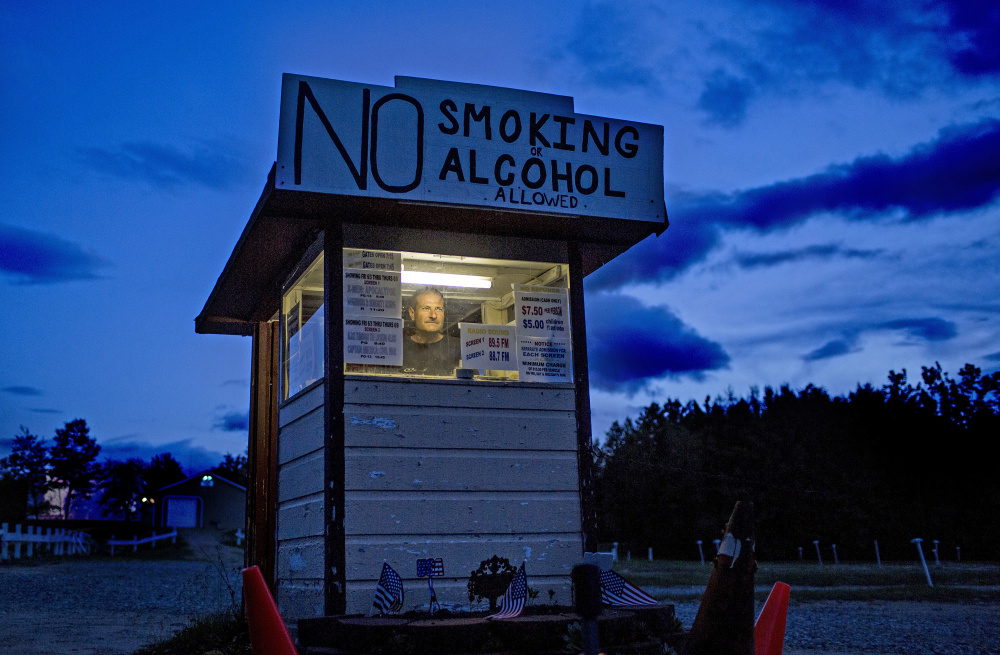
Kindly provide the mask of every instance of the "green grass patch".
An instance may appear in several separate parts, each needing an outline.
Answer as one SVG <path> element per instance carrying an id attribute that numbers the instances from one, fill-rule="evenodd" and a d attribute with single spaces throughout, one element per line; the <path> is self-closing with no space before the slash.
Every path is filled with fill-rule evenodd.
<path id="1" fill-rule="evenodd" d="M 918 564 L 891 563 L 882 565 L 849 563 L 820 565 L 816 563 L 759 562 L 754 584 L 769 588 L 779 580 L 792 586 L 794 599 L 803 600 L 898 600 L 959 602 L 1000 600 L 1000 566 L 989 564 L 966 564 L 950 563 L 929 567 L 934 588 L 928 586 L 923 568 Z M 653 595 L 662 599 L 680 601 L 700 600 L 712 570 L 712 563 L 702 565 L 698 562 L 633 560 L 617 562 L 615 569 L 637 585 L 656 588 Z M 757 592 L 765 598 L 767 592 Z"/>

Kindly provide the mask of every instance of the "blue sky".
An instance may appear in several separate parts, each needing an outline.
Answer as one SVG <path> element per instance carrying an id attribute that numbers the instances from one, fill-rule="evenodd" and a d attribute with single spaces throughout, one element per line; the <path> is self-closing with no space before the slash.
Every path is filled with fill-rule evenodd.
<path id="1" fill-rule="evenodd" d="M 276 154 L 280 78 L 286 72 L 392 86 L 395 74 L 572 95 L 577 112 L 654 123 L 665 127 L 665 188 L 671 227 L 586 279 L 595 435 L 652 401 L 747 393 L 752 386 L 817 384 L 838 395 L 904 367 L 917 379 L 920 367 L 937 361 L 954 374 L 966 361 L 992 372 L 1000 365 L 1000 10 L 980 1 L 878 2 L 774 0 L 707 2 L 301 3 L 42 3 L 8 0 L 0 9 L 0 119 L 5 127 L 0 144 L 0 330 L 0 452 L 22 424 L 47 439 L 69 419 L 85 418 L 107 455 L 143 457 L 168 449 L 193 468 L 246 449 L 250 339 L 194 334 L 194 322 L 252 210 Z"/>

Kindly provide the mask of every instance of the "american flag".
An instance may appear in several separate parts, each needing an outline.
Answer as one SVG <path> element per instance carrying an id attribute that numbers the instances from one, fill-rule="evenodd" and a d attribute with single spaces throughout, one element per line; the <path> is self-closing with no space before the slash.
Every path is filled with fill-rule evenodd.
<path id="1" fill-rule="evenodd" d="M 517 617 L 523 609 L 527 592 L 527 586 L 525 568 L 524 562 L 519 569 L 502 598 L 500 610 L 497 614 L 492 615 L 487 618 L 494 619 L 504 619 Z"/>
<path id="2" fill-rule="evenodd" d="M 395 612 L 400 610 L 403 604 L 404 593 L 401 579 L 392 567 L 385 562 L 376 588 L 373 607 L 378 609 L 380 613 Z"/>
<path id="3" fill-rule="evenodd" d="M 428 558 L 426 559 L 418 559 L 416 563 L 418 577 L 439 576 L 444 576 L 443 558 Z"/>
<path id="4" fill-rule="evenodd" d="M 607 605 L 616 606 L 651 605 L 656 605 L 657 601 L 639 588 L 630 583 L 613 571 L 602 571 L 600 578 L 602 602 Z"/>

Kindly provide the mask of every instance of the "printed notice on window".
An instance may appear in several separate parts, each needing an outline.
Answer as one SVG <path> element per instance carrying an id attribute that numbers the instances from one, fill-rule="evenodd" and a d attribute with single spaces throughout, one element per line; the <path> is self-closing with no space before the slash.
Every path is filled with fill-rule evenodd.
<path id="1" fill-rule="evenodd" d="M 402 347 L 402 320 L 397 318 L 344 317 L 344 362 L 350 364 L 365 364 L 395 366 L 401 366 L 403 358 Z"/>
<path id="2" fill-rule="evenodd" d="M 553 287 L 526 285 L 513 285 L 515 320 L 518 337 L 525 336 L 559 339 L 570 339 L 568 307 L 568 295 L 566 290 Z"/>
<path id="3" fill-rule="evenodd" d="M 378 316 L 396 318 L 401 318 L 401 291 L 400 272 L 383 272 L 355 269 L 343 269 L 343 311 L 345 316 Z"/>
<path id="4" fill-rule="evenodd" d="M 519 337 L 517 344 L 518 372 L 520 381 L 545 382 L 572 382 L 571 365 L 571 342 L 567 339 L 542 339 L 526 337 Z"/>
<path id="5" fill-rule="evenodd" d="M 358 269 L 368 271 L 402 272 L 402 256 L 400 252 L 344 248 L 343 253 L 343 269 Z"/>
<path id="6" fill-rule="evenodd" d="M 517 370 L 516 345 L 516 331 L 513 326 L 466 323 L 459 323 L 461 339 L 461 349 L 462 367 L 483 370 Z"/>

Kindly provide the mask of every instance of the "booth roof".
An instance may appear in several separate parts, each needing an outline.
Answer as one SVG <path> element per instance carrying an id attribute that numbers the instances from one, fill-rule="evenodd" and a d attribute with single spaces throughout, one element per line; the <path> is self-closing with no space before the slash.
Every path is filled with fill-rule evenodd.
<path id="1" fill-rule="evenodd" d="M 651 234 L 661 234 L 668 223 L 495 209 L 283 190 L 275 187 L 275 169 L 273 165 L 263 191 L 240 238 L 195 323 L 196 333 L 252 335 L 255 323 L 269 320 L 279 309 L 282 286 L 301 258 L 323 229 L 346 223 L 465 232 L 495 236 L 522 237 L 579 242 L 584 275 L 593 272 Z"/>

